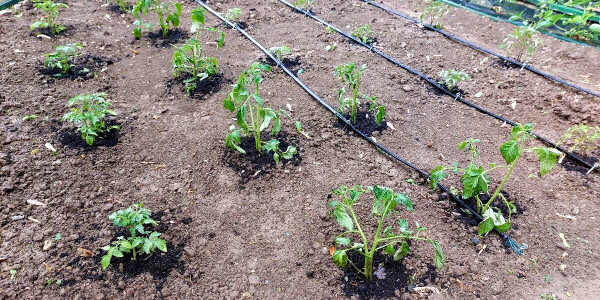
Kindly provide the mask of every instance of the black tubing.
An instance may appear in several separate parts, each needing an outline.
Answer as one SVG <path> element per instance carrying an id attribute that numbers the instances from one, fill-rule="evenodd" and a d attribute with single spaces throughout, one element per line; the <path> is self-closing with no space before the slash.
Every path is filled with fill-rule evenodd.
<path id="1" fill-rule="evenodd" d="M 280 2 L 314 20 L 332 29 L 356 43 L 370 50 L 374 53 L 384 58 L 390 62 L 419 77 L 446 94 L 452 97 L 456 100 L 466 105 L 475 109 L 480 112 L 493 117 L 503 122 L 512 126 L 518 124 L 506 118 L 492 112 L 465 99 L 458 93 L 454 93 L 424 74 L 396 60 L 373 46 L 363 42 L 346 32 L 323 20 L 306 10 L 298 8 L 284 0 L 277 0 Z M 547 139 L 533 132 L 529 132 L 539 140 L 551 147 L 552 147 L 564 153 L 578 163 L 584 166 L 589 170 L 600 172 L 598 168 L 594 169 L 594 165 L 590 164 L 577 155 L 559 146 Z"/>
<path id="2" fill-rule="evenodd" d="M 359 0 L 361 1 L 383 10 L 387 12 L 400 17 L 438 33 L 452 40 L 493 56 L 495 56 L 505 61 L 534 73 L 538 75 L 559 83 L 582 92 L 584 92 L 594 96 L 600 98 L 600 93 L 595 92 L 579 86 L 553 75 L 551 75 L 533 67 L 528 64 L 520 62 L 509 57 L 497 53 L 491 50 L 482 47 L 446 32 L 428 24 L 423 23 L 418 20 L 387 7 L 369 0 Z"/>
<path id="3" fill-rule="evenodd" d="M 304 90 L 313 98 L 343 122 L 366 141 L 393 158 L 417 172 L 421 176 L 425 178 L 429 178 L 429 174 L 407 161 L 367 136 L 366 134 L 359 130 L 346 118 L 322 99 L 280 61 L 250 35 L 237 25 L 224 18 L 201 0 L 195 0 L 198 4 L 225 23 L 236 30 L 251 42 L 273 61 Z M 526 244 L 520 245 L 506 234 L 495 230 L 502 238 L 505 246 L 511 249 L 516 253 L 522 255 L 527 246 Z M 449 189 L 438 182 L 437 186 L 446 193 L 478 219 L 483 221 L 483 217 L 461 199 L 451 193 Z"/>

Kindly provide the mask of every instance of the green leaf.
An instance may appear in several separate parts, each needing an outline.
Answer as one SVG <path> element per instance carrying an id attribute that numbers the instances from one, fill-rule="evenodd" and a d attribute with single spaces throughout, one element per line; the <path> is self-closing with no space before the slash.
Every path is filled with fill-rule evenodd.
<path id="1" fill-rule="evenodd" d="M 439 166 L 431 170 L 430 175 L 429 182 L 430 180 L 430 186 L 433 191 L 437 188 L 437 184 L 444 179 L 446 175 L 444 170 L 446 169 L 442 166 Z"/>
<path id="2" fill-rule="evenodd" d="M 398 261 L 399 260 L 405 256 L 410 253 L 410 247 L 406 241 L 403 241 L 401 247 L 394 253 L 393 257 L 394 261 Z"/>
<path id="3" fill-rule="evenodd" d="M 465 172 L 461 178 L 461 182 L 463 183 L 463 198 L 467 199 L 473 196 L 477 195 L 482 192 L 487 193 L 488 191 L 488 186 L 489 178 L 484 172 L 484 168 L 480 166 L 475 166 L 474 164 L 470 164 L 466 169 Z"/>
<path id="4" fill-rule="evenodd" d="M 334 217 L 339 224 L 343 227 L 350 231 L 353 231 L 354 229 L 353 221 L 346 211 L 345 207 L 342 205 L 338 205 L 334 210 Z"/>
<path id="5" fill-rule="evenodd" d="M 484 219 L 484 221 L 480 222 L 478 226 L 478 232 L 479 236 L 482 236 L 491 231 L 494 229 L 494 222 L 492 218 L 488 217 L 489 218 Z"/>
<path id="6" fill-rule="evenodd" d="M 409 224 L 407 220 L 403 219 L 400 219 L 397 221 L 400 228 L 399 229 L 400 233 L 408 235 L 412 234 L 412 231 L 409 230 Z"/>
<path id="7" fill-rule="evenodd" d="M 350 242 L 351 242 L 350 238 L 344 237 L 337 237 L 334 242 L 336 245 L 340 245 L 349 246 Z"/>
<path id="8" fill-rule="evenodd" d="M 437 269 L 441 270 L 445 264 L 445 256 L 439 242 L 435 241 L 431 241 L 431 243 L 434 248 L 435 253 L 434 254 L 434 263 Z"/>
<path id="9" fill-rule="evenodd" d="M 109 265 L 111 261 L 111 256 L 107 254 L 108 255 L 104 255 L 101 260 L 101 265 L 103 270 L 106 270 Z"/>
<path id="10" fill-rule="evenodd" d="M 552 170 L 557 163 L 558 159 L 563 153 L 553 148 L 541 147 L 536 147 L 528 150 L 529 151 L 533 151 L 538 157 L 540 162 L 539 166 L 540 170 L 540 176 L 544 176 Z"/>
<path id="11" fill-rule="evenodd" d="M 347 254 L 346 251 L 348 250 L 336 250 L 333 255 L 332 258 L 335 264 L 341 268 L 345 268 L 347 266 L 348 260 Z"/>
<path id="12" fill-rule="evenodd" d="M 500 146 L 500 151 L 502 156 L 505 160 L 507 164 L 509 164 L 516 160 L 520 155 L 520 151 L 519 146 L 517 140 L 512 139 L 504 143 Z"/>
<path id="13" fill-rule="evenodd" d="M 234 112 L 235 108 L 235 105 L 233 101 L 230 97 L 227 97 L 223 102 L 223 106 L 228 110 L 231 112 Z"/>
<path id="14" fill-rule="evenodd" d="M 391 244 L 389 244 L 389 246 L 388 244 L 384 250 L 384 253 L 389 255 L 393 255 L 395 250 L 393 245 Z"/>
<path id="15" fill-rule="evenodd" d="M 398 204 L 405 206 L 408 211 L 413 211 L 413 205 L 409 197 L 404 194 L 400 193 L 396 193 L 394 197 L 394 201 Z"/>

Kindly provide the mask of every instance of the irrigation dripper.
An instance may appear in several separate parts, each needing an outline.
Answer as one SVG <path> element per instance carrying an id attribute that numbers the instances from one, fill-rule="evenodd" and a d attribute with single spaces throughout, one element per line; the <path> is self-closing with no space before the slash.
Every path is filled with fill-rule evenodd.
<path id="1" fill-rule="evenodd" d="M 285 72 L 289 76 L 303 89 L 313 98 L 338 118 L 361 137 L 381 151 L 415 171 L 421 176 L 425 178 L 430 178 L 428 173 L 427 173 L 383 146 L 372 139 L 363 132 L 358 129 L 346 118 L 339 112 L 327 103 L 313 91 L 278 59 L 270 52 L 250 35 L 236 24 L 226 19 L 200 0 L 194 0 L 201 6 L 213 15 L 237 31 L 262 51 L 265 55 L 276 63 L 278 67 Z M 437 183 L 438 187 L 453 198 L 459 204 L 472 213 L 478 220 L 482 221 L 483 217 L 461 199 L 450 192 L 448 188 L 440 183 Z M 494 229 L 494 232 L 498 233 L 503 240 L 505 245 L 518 254 L 522 254 L 522 250 L 527 249 L 524 243 L 525 248 L 515 242 L 507 235 Z"/>
<path id="2" fill-rule="evenodd" d="M 553 75 L 544 72 L 526 63 L 523 63 L 509 57 L 497 53 L 491 50 L 482 47 L 456 36 L 428 24 L 423 23 L 418 20 L 387 7 L 369 0 L 359 0 L 361 1 L 378 8 L 389 13 L 405 19 L 444 36 L 452 40 L 477 50 L 499 58 L 507 62 L 520 67 L 531 72 L 548 79 L 562 84 L 579 91 L 584 92 L 593 96 L 600 98 L 600 93 L 595 92 L 572 83 Z"/>
<path id="3" fill-rule="evenodd" d="M 365 43 L 348 33 L 325 21 L 306 10 L 297 7 L 284 0 L 277 0 L 280 2 L 298 12 L 299 12 L 323 25 L 328 27 L 334 30 L 338 33 L 358 44 L 370 50 L 374 53 L 384 58 L 390 62 L 419 77 L 436 88 L 460 102 L 484 114 L 488 115 L 514 127 L 517 123 L 490 111 L 465 99 L 458 93 L 454 93 L 426 75 L 402 63 L 369 44 Z M 578 163 L 590 169 L 594 166 L 584 160 L 579 156 L 559 146 L 547 139 L 534 132 L 530 132 L 534 137 L 551 147 L 552 147 L 564 153 Z M 600 172 L 600 170 L 596 169 L 595 170 Z"/>

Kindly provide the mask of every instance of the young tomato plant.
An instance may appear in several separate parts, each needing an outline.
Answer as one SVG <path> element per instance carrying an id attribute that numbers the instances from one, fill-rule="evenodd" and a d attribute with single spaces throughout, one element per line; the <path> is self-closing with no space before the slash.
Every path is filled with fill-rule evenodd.
<path id="1" fill-rule="evenodd" d="M 431 0 L 427 1 L 430 4 L 424 8 L 423 12 L 421 13 L 420 18 L 421 23 L 423 23 L 425 19 L 429 19 L 429 24 L 441 30 L 442 25 L 439 20 L 449 13 L 449 7 L 448 5 L 436 0 Z M 433 23 L 437 20 L 438 20 L 437 24 Z"/>
<path id="2" fill-rule="evenodd" d="M 509 55 L 512 55 L 513 51 L 516 51 L 516 60 L 523 62 L 523 57 L 526 53 L 531 57 L 537 49 L 542 43 L 542 41 L 539 37 L 537 30 L 542 27 L 549 27 L 556 23 L 558 20 L 549 15 L 544 19 L 539 22 L 533 22 L 526 20 L 523 21 L 523 27 L 519 26 L 510 34 L 509 34 L 499 46 L 499 48 L 506 50 Z M 523 12 L 512 16 L 511 16 L 510 20 L 516 21 L 517 20 L 521 20 Z"/>
<path id="3" fill-rule="evenodd" d="M 119 6 L 121 12 L 128 12 L 128 9 L 126 0 L 106 0 L 107 3 L 110 3 Z"/>
<path id="4" fill-rule="evenodd" d="M 445 261 L 444 254 L 440 245 L 437 241 L 424 237 L 419 236 L 426 228 L 420 227 L 419 223 L 415 222 L 416 227 L 415 231 L 410 231 L 408 220 L 400 219 L 393 223 L 387 220 L 394 218 L 397 213 L 396 206 L 403 206 L 409 211 L 413 211 L 413 205 L 410 199 L 404 194 L 395 192 L 390 188 L 374 186 L 370 187 L 356 186 L 349 187 L 341 186 L 332 192 L 342 199 L 329 202 L 329 206 L 333 211 L 333 215 L 337 222 L 344 228 L 345 232 L 335 238 L 335 250 L 333 254 L 333 260 L 339 267 L 344 268 L 349 264 L 353 267 L 368 280 L 372 280 L 373 274 L 373 259 L 375 254 L 382 250 L 386 254 L 392 256 L 396 262 L 411 252 L 409 241 L 420 241 L 430 243 L 434 249 L 434 264 L 439 271 L 443 268 Z M 369 239 L 358 220 L 355 210 L 355 205 L 363 193 L 372 193 L 374 198 L 371 213 L 374 217 L 378 218 L 377 227 L 374 237 Z M 347 251 L 356 251 L 364 257 L 364 265 L 361 269 L 353 263 L 348 257 Z M 396 231 L 391 224 L 395 223 L 398 225 Z"/>
<path id="5" fill-rule="evenodd" d="M 260 94 L 260 84 L 263 82 L 262 73 L 266 71 L 270 71 L 270 66 L 258 63 L 253 63 L 250 68 L 242 73 L 223 103 L 224 107 L 235 114 L 237 123 L 240 129 L 237 129 L 235 125 L 230 126 L 230 131 L 225 140 L 226 146 L 245 154 L 247 152 L 240 147 L 242 131 L 246 135 L 251 135 L 254 139 L 256 149 L 260 154 L 265 151 L 274 153 L 273 159 L 278 162 L 280 157 L 287 159 L 291 157 L 298 152 L 295 147 L 291 146 L 284 152 L 279 150 L 279 142 L 276 140 L 272 140 L 266 143 L 261 142 L 261 132 L 268 128 L 272 124 L 271 135 L 276 135 L 281 131 L 282 125 L 280 115 L 286 114 L 284 110 L 277 111 L 265 106 Z M 254 91 L 249 90 L 248 85 L 254 85 Z"/>
<path id="6" fill-rule="evenodd" d="M 379 105 L 376 101 L 376 97 L 363 94 L 360 93 L 360 87 L 362 80 L 362 75 L 368 66 L 364 65 L 359 68 L 353 63 L 351 63 L 336 67 L 336 74 L 341 80 L 344 85 L 338 92 L 339 100 L 339 110 L 343 115 L 349 110 L 351 121 L 355 125 L 360 101 L 358 100 L 359 96 L 371 102 L 370 109 L 376 111 L 376 123 L 379 125 L 385 116 L 386 111 L 385 106 Z M 350 89 L 352 94 L 350 98 L 345 97 L 346 88 Z"/>
<path id="7" fill-rule="evenodd" d="M 199 8 L 192 11 L 192 27 L 191 31 L 196 34 L 196 38 L 189 39 L 186 43 L 176 49 L 172 58 L 173 69 L 174 69 L 173 75 L 177 77 L 183 74 L 190 76 L 184 80 L 186 94 L 189 96 L 197 87 L 197 82 L 218 74 L 218 59 L 215 57 L 208 57 L 204 56 L 202 47 L 199 38 L 200 33 L 205 21 L 203 8 Z M 224 43 L 224 39 L 221 43 L 217 42 L 217 48 L 221 47 Z"/>
<path id="8" fill-rule="evenodd" d="M 62 117 L 62 121 L 67 121 L 76 124 L 79 128 L 82 138 L 88 145 L 92 146 L 99 134 L 113 130 L 118 130 L 121 128 L 117 125 L 110 126 L 107 128 L 103 119 L 108 115 L 117 115 L 114 111 L 109 108 L 111 104 L 105 97 L 108 96 L 104 93 L 94 93 L 96 94 L 84 95 L 79 95 L 70 99 L 68 102 L 68 106 L 80 105 L 80 108 L 72 108 L 70 112 L 66 114 Z"/>
<path id="9" fill-rule="evenodd" d="M 64 8 L 68 8 L 67 4 L 61 3 L 56 3 L 50 0 L 34 3 L 34 7 L 44 12 L 44 16 L 39 20 L 30 25 L 30 30 L 32 31 L 43 28 L 48 28 L 53 35 L 58 35 L 67 28 L 55 22 L 59 14 L 60 10 Z"/>
<path id="10" fill-rule="evenodd" d="M 312 10 L 314 7 L 314 1 L 312 0 L 298 0 L 294 3 L 294 7 L 299 8 L 305 10 Z"/>
<path id="11" fill-rule="evenodd" d="M 368 24 L 365 24 L 355 29 L 351 34 L 362 42 L 366 44 L 371 44 L 375 41 L 376 35 L 375 33 Z"/>
<path id="12" fill-rule="evenodd" d="M 81 43 L 75 44 L 69 44 L 65 45 L 57 46 L 55 52 L 44 55 L 45 59 L 43 63 L 48 68 L 60 70 L 60 73 L 54 76 L 63 76 L 69 73 L 70 69 L 74 67 L 73 62 L 74 59 L 77 55 L 77 51 L 83 48 Z M 80 72 L 87 73 L 89 70 L 85 69 Z"/>
<path id="13" fill-rule="evenodd" d="M 430 177 L 431 188 L 435 190 L 438 182 L 442 181 L 446 175 L 445 171 L 449 169 L 456 174 L 462 174 L 460 180 L 463 186 L 462 193 L 463 200 L 474 197 L 476 201 L 477 210 L 485 219 L 480 223 L 478 233 L 482 236 L 494 229 L 504 233 L 510 229 L 511 214 L 516 212 L 516 206 L 505 198 L 501 192 L 508 181 L 518 163 L 525 153 L 535 152 L 539 160 L 540 177 L 545 175 L 556 165 L 558 157 L 563 153 L 553 148 L 539 147 L 525 148 L 534 138 L 531 132 L 533 124 L 518 124 L 512 128 L 509 140 L 502 144 L 499 149 L 506 163 L 500 164 L 490 163 L 488 168 L 477 163 L 479 152 L 477 148 L 478 139 L 469 139 L 459 143 L 459 149 L 471 153 L 470 163 L 461 169 L 456 161 L 452 167 L 439 166 L 431 170 Z M 493 193 L 484 204 L 480 199 L 481 194 L 489 195 L 489 185 L 491 181 L 488 174 L 495 170 L 505 170 L 505 175 Z M 497 198 L 501 198 L 508 210 L 508 220 L 505 219 L 500 210 L 492 205 Z"/>
<path id="14" fill-rule="evenodd" d="M 225 17 L 227 20 L 232 22 L 239 18 L 242 14 L 242 10 L 239 8 L 236 7 L 229 9 L 226 13 Z"/>
<path id="15" fill-rule="evenodd" d="M 119 258 L 124 256 L 124 253 L 132 253 L 132 260 L 137 261 L 138 253 L 142 253 L 147 255 L 151 255 L 158 250 L 163 252 L 167 252 L 166 241 L 160 238 L 161 234 L 157 232 L 151 232 L 146 230 L 145 226 L 158 226 L 157 222 L 151 218 L 151 211 L 144 207 L 143 203 L 133 204 L 133 205 L 126 209 L 117 211 L 109 216 L 109 219 L 113 221 L 114 226 L 125 228 L 129 231 L 129 237 L 120 236 L 110 244 L 100 248 L 107 253 L 101 258 L 101 265 L 104 270 L 108 267 L 113 256 Z"/>
<path id="16" fill-rule="evenodd" d="M 282 60 L 283 56 L 291 53 L 291 51 L 289 47 L 287 46 L 279 46 L 275 47 L 272 47 L 267 50 L 272 54 L 280 61 Z"/>
<path id="17" fill-rule="evenodd" d="M 600 141 L 600 126 L 593 127 L 586 124 L 579 124 L 567 129 L 567 130 L 557 144 L 558 145 L 568 143 L 571 145 L 568 149 L 569 152 L 577 151 L 584 156 L 598 148 L 597 141 Z"/>
<path id="18" fill-rule="evenodd" d="M 448 70 L 443 70 L 438 73 L 439 78 L 441 79 L 439 83 L 444 85 L 447 89 L 451 91 L 462 82 L 466 80 L 470 80 L 470 76 L 466 73 L 462 71 Z"/>
<path id="19" fill-rule="evenodd" d="M 180 3 L 172 3 L 175 10 L 171 11 L 169 3 L 163 3 L 159 0 L 138 0 L 132 9 L 132 13 L 136 20 L 134 24 L 133 34 L 135 38 L 141 38 L 143 26 L 150 30 L 151 28 L 151 23 L 143 24 L 142 16 L 146 15 L 150 12 L 155 12 L 157 15 L 163 38 L 166 38 L 171 27 L 175 28 L 179 26 L 180 20 L 179 18 L 182 11 L 182 7 Z"/>

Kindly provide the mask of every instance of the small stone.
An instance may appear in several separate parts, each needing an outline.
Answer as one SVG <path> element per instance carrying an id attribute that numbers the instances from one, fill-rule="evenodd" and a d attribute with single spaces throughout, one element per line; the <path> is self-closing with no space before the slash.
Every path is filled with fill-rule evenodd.
<path id="1" fill-rule="evenodd" d="M 248 292 L 244 292 L 242 295 L 242 298 L 251 298 L 252 296 L 252 294 Z"/>
<path id="2" fill-rule="evenodd" d="M 409 92 L 413 90 L 411 89 L 413 89 L 411 85 L 405 84 L 407 85 L 403 85 L 402 88 L 405 92 Z"/>
<path id="3" fill-rule="evenodd" d="M 476 245 L 480 244 L 480 240 L 478 238 L 474 237 L 470 240 Z"/>
<path id="4" fill-rule="evenodd" d="M 42 251 L 47 251 L 51 248 L 53 244 L 51 240 L 48 240 L 44 241 L 44 244 L 42 249 L 44 250 Z"/>

